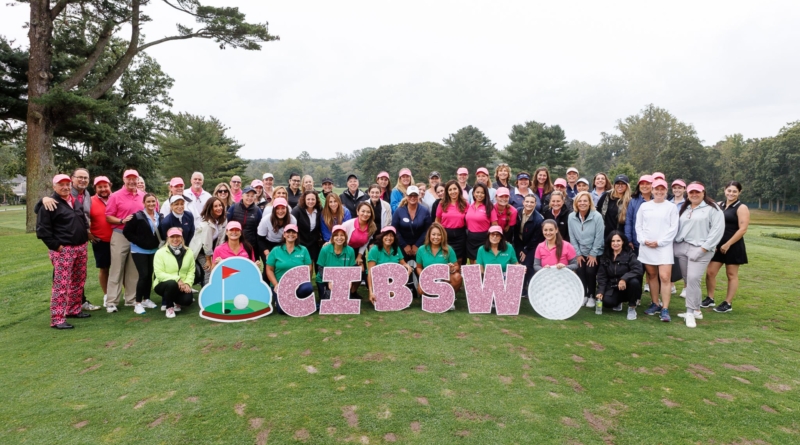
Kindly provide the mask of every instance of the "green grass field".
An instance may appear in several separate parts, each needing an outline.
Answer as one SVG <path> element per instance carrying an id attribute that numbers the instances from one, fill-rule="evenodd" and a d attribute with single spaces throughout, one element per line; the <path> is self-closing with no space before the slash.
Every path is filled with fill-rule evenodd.
<path id="1" fill-rule="evenodd" d="M 732 313 L 718 314 L 708 309 L 695 330 L 687 329 L 675 315 L 684 304 L 678 297 L 672 306 L 675 322 L 667 324 L 642 314 L 633 323 L 611 310 L 600 316 L 585 308 L 569 321 L 548 321 L 535 314 L 524 299 L 520 316 L 469 315 L 462 294 L 457 312 L 438 315 L 421 312 L 418 299 L 408 311 L 378 314 L 365 302 L 359 316 L 312 316 L 298 319 L 274 315 L 252 322 L 225 324 L 200 319 L 196 304 L 171 321 L 156 309 L 137 317 L 129 307 L 116 314 L 93 312 L 91 319 L 75 321 L 75 330 L 60 332 L 49 328 L 50 266 L 44 245 L 32 235 L 23 233 L 24 211 L 0 212 L 0 302 L 3 351 L 0 363 L 0 444 L 162 443 L 167 444 L 361 443 L 582 444 L 800 444 L 800 320 L 797 293 L 797 242 L 761 236 L 765 232 L 800 232 L 798 216 L 754 213 L 754 223 L 746 237 L 751 264 L 741 267 L 741 288 Z M 102 298 L 91 256 L 87 295 L 96 305 Z"/>

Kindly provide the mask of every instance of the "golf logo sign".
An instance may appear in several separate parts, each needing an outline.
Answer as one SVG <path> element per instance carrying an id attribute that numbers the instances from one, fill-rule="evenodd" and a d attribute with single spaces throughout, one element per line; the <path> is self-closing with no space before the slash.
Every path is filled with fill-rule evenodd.
<path id="1" fill-rule="evenodd" d="M 254 263 L 241 257 L 231 257 L 220 262 L 214 268 L 208 284 L 201 291 L 199 295 L 200 316 L 206 319 L 219 322 L 237 322 L 257 319 L 273 313 L 272 302 L 272 292 L 267 284 L 262 280 L 260 272 Z"/>

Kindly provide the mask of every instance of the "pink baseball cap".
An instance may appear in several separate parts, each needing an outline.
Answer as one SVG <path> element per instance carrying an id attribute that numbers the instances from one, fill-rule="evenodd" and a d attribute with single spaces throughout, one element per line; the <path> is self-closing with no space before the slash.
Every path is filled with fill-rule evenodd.
<path id="1" fill-rule="evenodd" d="M 291 231 L 298 232 L 298 228 L 297 225 L 293 224 L 286 224 L 288 225 L 284 226 L 284 232 L 289 231 Z"/>
<path id="2" fill-rule="evenodd" d="M 654 189 L 655 188 L 660 187 L 669 188 L 668 184 L 667 183 L 664 179 L 655 179 L 652 185 Z"/>
<path id="3" fill-rule="evenodd" d="M 468 170 L 466 168 L 462 167 L 457 170 L 457 175 L 465 174 L 469 174 Z"/>
<path id="4" fill-rule="evenodd" d="M 489 234 L 494 233 L 500 233 L 502 236 L 503 232 L 503 229 L 498 225 L 494 225 L 496 226 L 491 226 L 488 231 Z"/>
<path id="5" fill-rule="evenodd" d="M 167 231 L 167 236 L 170 237 L 176 235 L 178 235 L 182 236 L 182 232 L 181 228 L 175 227 L 171 228 Z"/>
<path id="6" fill-rule="evenodd" d="M 344 231 L 346 234 L 346 230 L 343 225 L 334 225 L 332 229 L 331 230 L 331 235 L 338 231 Z"/>
<path id="7" fill-rule="evenodd" d="M 685 182 L 679 179 L 677 179 L 672 182 L 672 186 L 679 185 L 685 188 L 686 186 Z"/>
<path id="8" fill-rule="evenodd" d="M 250 187 L 254 188 L 258 186 L 263 187 L 263 183 L 261 180 L 255 179 L 252 181 L 251 182 Z"/>
<path id="9" fill-rule="evenodd" d="M 233 221 L 229 221 L 226 227 L 226 230 L 237 230 L 241 231 L 242 229 L 241 225 L 239 222 Z"/>
<path id="10" fill-rule="evenodd" d="M 656 172 L 652 174 L 653 179 L 662 179 L 666 180 L 666 177 L 664 173 L 660 172 Z"/>
<path id="11" fill-rule="evenodd" d="M 184 185 L 185 185 L 183 180 L 179 177 L 175 177 L 171 179 L 169 185 L 172 187 L 179 185 L 183 186 Z"/>
<path id="12" fill-rule="evenodd" d="M 489 173 L 488 169 L 484 167 L 481 167 L 476 170 L 476 175 L 479 173 L 483 173 L 487 175 L 488 177 Z"/>
<path id="13" fill-rule="evenodd" d="M 132 169 L 128 169 L 130 170 L 125 170 L 124 175 L 123 173 L 123 178 L 126 178 L 132 176 L 139 177 L 139 175 L 137 171 Z"/>
<path id="14" fill-rule="evenodd" d="M 396 230 L 393 226 L 389 225 L 381 229 L 381 231 L 382 233 L 390 231 L 395 234 L 396 234 Z"/>
<path id="15" fill-rule="evenodd" d="M 406 168 L 402 168 L 404 169 L 401 169 L 398 176 L 409 175 L 407 176 L 412 176 L 410 169 Z"/>
<path id="16" fill-rule="evenodd" d="M 687 193 L 694 191 L 703 192 L 705 190 L 703 185 L 698 183 L 692 183 L 694 184 L 689 184 L 687 188 Z"/>
<path id="17" fill-rule="evenodd" d="M 107 177 L 103 176 L 99 176 L 95 178 L 93 183 L 95 186 L 102 182 L 107 182 L 105 183 L 111 184 L 110 180 Z"/>
<path id="18" fill-rule="evenodd" d="M 510 192 L 508 188 L 504 187 L 501 187 L 497 189 L 496 194 L 497 197 L 502 196 L 510 196 Z"/>
<path id="19" fill-rule="evenodd" d="M 71 179 L 68 175 L 64 174 L 58 174 L 53 177 L 52 182 L 55 185 L 59 183 L 64 181 L 71 182 Z"/>
<path id="20" fill-rule="evenodd" d="M 273 208 L 280 206 L 283 206 L 288 208 L 288 204 L 285 198 L 278 198 L 274 200 L 273 204 Z"/>
<path id="21" fill-rule="evenodd" d="M 385 177 L 385 178 L 389 179 L 390 177 L 387 171 L 382 171 L 377 175 L 376 179 L 379 178 Z"/>
<path id="22" fill-rule="evenodd" d="M 644 175 L 640 177 L 638 183 L 645 182 L 652 183 L 653 181 L 653 177 L 650 175 Z"/>
<path id="23" fill-rule="evenodd" d="M 566 188 L 567 186 L 567 182 L 565 179 L 561 178 L 557 178 L 554 182 L 554 186 L 562 186 Z"/>

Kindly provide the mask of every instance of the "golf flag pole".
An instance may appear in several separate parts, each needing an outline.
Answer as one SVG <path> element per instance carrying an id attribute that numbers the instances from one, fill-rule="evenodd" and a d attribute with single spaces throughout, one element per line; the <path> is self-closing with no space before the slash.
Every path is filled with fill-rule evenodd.
<path id="1" fill-rule="evenodd" d="M 225 280 L 229 277 L 241 271 L 228 267 L 223 265 L 222 268 L 222 313 L 225 314 Z"/>

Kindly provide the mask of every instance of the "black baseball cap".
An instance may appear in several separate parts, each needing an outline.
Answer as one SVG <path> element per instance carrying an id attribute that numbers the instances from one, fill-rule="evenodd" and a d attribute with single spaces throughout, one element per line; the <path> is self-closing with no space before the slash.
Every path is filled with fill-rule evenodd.
<path id="1" fill-rule="evenodd" d="M 429 179 L 435 177 L 441 178 L 441 176 L 439 172 L 437 171 L 432 171 L 429 175 Z"/>
<path id="2" fill-rule="evenodd" d="M 616 176 L 614 180 L 614 183 L 621 182 L 626 183 L 624 184 L 629 185 L 629 179 L 627 175 L 623 174 L 620 174 Z"/>
<path id="3" fill-rule="evenodd" d="M 321 183 L 323 184 L 328 183 L 333 183 L 332 179 L 327 177 L 323 179 Z"/>
<path id="4" fill-rule="evenodd" d="M 348 175 L 347 180 L 348 181 L 352 178 L 354 178 L 358 180 L 358 179 L 357 175 L 356 175 L 352 173 Z"/>
<path id="5" fill-rule="evenodd" d="M 530 176 L 528 173 L 524 172 L 520 172 L 517 176 L 517 180 L 524 179 L 530 180 Z"/>

